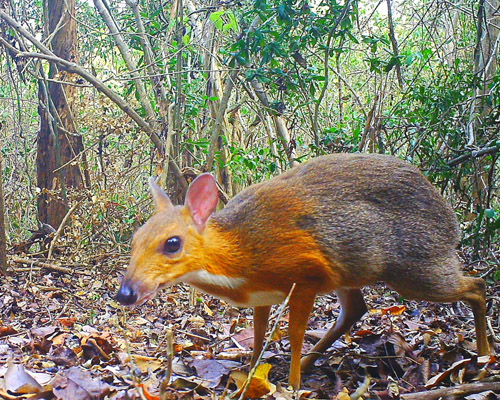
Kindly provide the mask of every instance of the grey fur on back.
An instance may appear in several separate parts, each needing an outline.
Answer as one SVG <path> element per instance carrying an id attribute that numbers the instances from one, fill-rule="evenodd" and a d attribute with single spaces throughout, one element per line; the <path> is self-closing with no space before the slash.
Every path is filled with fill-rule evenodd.
<path id="1" fill-rule="evenodd" d="M 456 216 L 453 210 L 417 168 L 393 156 L 356 154 L 339 154 L 315 158 L 268 181 L 251 187 L 242 192 L 227 204 L 226 208 L 213 216 L 214 221 L 227 229 L 235 229 L 242 238 L 242 243 L 248 243 L 246 236 L 252 236 L 256 251 L 265 251 L 266 243 L 273 240 L 272 233 L 281 228 L 275 226 L 271 229 L 262 221 L 274 222 L 284 229 L 299 228 L 310 233 L 320 245 L 329 259 L 342 263 L 347 270 L 346 283 L 359 286 L 380 280 L 388 282 L 410 279 L 414 275 L 428 274 L 432 264 L 448 260 L 449 268 L 454 269 L 455 249 L 459 241 L 460 233 Z M 281 207 L 268 207 L 281 199 Z M 275 246 L 268 251 L 277 251 Z"/>

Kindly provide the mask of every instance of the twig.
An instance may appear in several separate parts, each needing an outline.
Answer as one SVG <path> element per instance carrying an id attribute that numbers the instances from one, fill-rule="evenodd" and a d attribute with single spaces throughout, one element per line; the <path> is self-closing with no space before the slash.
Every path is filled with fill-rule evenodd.
<path id="1" fill-rule="evenodd" d="M 51 260 L 55 244 L 67 223 L 70 217 L 78 207 L 81 203 L 81 201 L 79 201 L 72 206 L 66 214 L 60 224 L 51 242 L 48 253 L 47 259 Z"/>
<path id="2" fill-rule="evenodd" d="M 175 331 L 183 334 L 187 336 L 195 338 L 200 340 L 204 342 L 210 342 L 211 340 L 211 339 L 185 331 L 177 329 L 175 329 Z"/>
<path id="3" fill-rule="evenodd" d="M 444 396 L 448 397 L 463 396 L 468 394 L 479 393 L 490 390 L 493 391 L 500 391 L 500 382 L 485 382 L 483 383 L 478 383 L 458 385 L 458 386 L 427 391 L 401 395 L 401 400 L 434 400 Z"/>
<path id="4" fill-rule="evenodd" d="M 257 358 L 253 367 L 250 371 L 244 386 L 243 385 L 242 391 L 238 400 L 244 400 L 246 392 L 252 379 L 255 374 L 263 355 L 270 343 L 273 337 L 279 326 L 279 323 L 293 292 L 295 288 L 296 284 L 294 283 L 291 288 L 287 296 L 284 301 L 280 306 L 276 319 L 270 334 L 267 339 L 258 357 Z"/>
<path id="5" fill-rule="evenodd" d="M 358 387 L 356 391 L 352 394 L 350 396 L 350 400 L 357 400 L 367 392 L 370 386 L 371 381 L 371 377 L 368 375 L 366 375 L 364 380 L 361 386 Z"/>
<path id="6" fill-rule="evenodd" d="M 138 368 L 135 362 L 134 356 L 131 351 L 131 347 L 127 335 L 124 334 L 124 330 L 121 324 L 119 322 L 117 325 L 120 329 L 123 339 L 124 337 L 125 349 L 128 357 L 128 361 L 131 367 L 130 370 L 132 377 L 132 382 L 139 395 L 142 400 L 147 400 L 145 395 L 143 391 L 142 383 L 141 383 L 140 378 L 136 373 Z M 129 315 L 127 307 L 122 307 L 121 312 L 122 310 L 122 320 L 123 326 L 127 327 L 128 323 L 128 317 Z"/>
<path id="7" fill-rule="evenodd" d="M 15 272 L 28 272 L 39 271 L 43 268 L 39 267 L 21 267 L 17 268 L 13 268 L 11 269 Z"/>
<path id="8" fill-rule="evenodd" d="M 493 327 L 490 319 L 487 319 L 487 324 L 490 331 L 492 337 L 495 342 L 500 342 L 500 336 L 498 336 L 495 332 L 494 328 Z"/>
<path id="9" fill-rule="evenodd" d="M 12 261 L 16 263 L 30 265 L 35 265 L 39 267 L 58 272 L 60 272 L 72 275 L 73 274 L 77 274 L 89 276 L 92 274 L 84 271 L 77 271 L 77 270 L 64 267 L 57 265 L 36 260 L 14 256 L 13 255 Z"/>
<path id="10" fill-rule="evenodd" d="M 98 351 L 101 357 L 103 358 L 107 361 L 109 361 L 111 358 L 101 347 L 94 338 L 89 338 L 87 341 L 87 343 L 91 343 Z"/>
<path id="11" fill-rule="evenodd" d="M 325 80 L 320 93 L 318 97 L 315 102 L 313 118 L 313 128 L 315 144 L 318 146 L 319 144 L 319 126 L 318 121 L 320 108 L 322 101 L 325 96 L 329 83 L 329 69 L 328 67 L 331 48 L 331 44 L 333 39 L 333 36 L 340 23 L 343 21 L 349 10 L 351 5 L 351 0 L 347 0 L 344 5 L 342 13 L 336 20 L 328 35 L 327 42 L 325 50 L 325 55 L 323 63 L 325 72 L 324 71 L 324 76 Z"/>
<path id="12" fill-rule="evenodd" d="M 399 52 L 398 45 L 395 33 L 394 24 L 392 14 L 392 9 L 391 0 L 387 0 L 387 11 L 389 30 L 389 37 L 392 45 L 393 51 L 393 56 L 397 59 L 399 56 Z M 399 60 L 395 62 L 396 74 L 399 85 L 402 90 L 404 86 L 401 70 L 401 66 Z"/>

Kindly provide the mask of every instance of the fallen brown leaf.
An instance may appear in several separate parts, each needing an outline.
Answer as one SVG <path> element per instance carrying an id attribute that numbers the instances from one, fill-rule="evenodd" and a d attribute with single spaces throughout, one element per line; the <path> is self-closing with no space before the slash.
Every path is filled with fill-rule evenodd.
<path id="1" fill-rule="evenodd" d="M 451 367 L 439 374 L 433 377 L 425 384 L 425 388 L 431 388 L 435 386 L 436 386 L 447 378 L 453 373 L 465 367 L 471 360 L 472 359 L 463 359 L 452 364 Z"/>
<path id="2" fill-rule="evenodd" d="M 78 367 L 73 367 L 68 370 L 60 373 L 53 380 L 52 384 L 54 395 L 59 399 L 86 400 L 90 400 L 103 398 L 112 391 L 113 387 L 104 382 L 93 378 L 89 372 Z"/>
<path id="3" fill-rule="evenodd" d="M 1 326 L 0 329 L 0 337 L 16 334 L 18 333 L 13 327 L 9 326 Z"/>
<path id="4" fill-rule="evenodd" d="M 259 365 L 246 390 L 245 394 L 245 398 L 259 398 L 267 394 L 273 394 L 276 390 L 276 386 L 268 381 L 268 375 L 272 365 L 267 363 Z M 243 390 L 249 375 L 248 373 L 241 371 L 233 371 L 230 376 L 232 380 L 237 386 L 237 391 L 236 396 L 240 396 Z"/>
<path id="5" fill-rule="evenodd" d="M 242 348 L 249 349 L 253 347 L 254 336 L 254 332 L 253 328 L 247 328 L 240 331 L 232 336 L 232 339 L 238 343 Z"/>
<path id="6" fill-rule="evenodd" d="M 5 388 L 8 392 L 18 394 L 32 394 L 41 392 L 43 388 L 31 375 L 26 372 L 24 366 L 21 364 L 15 364 L 11 361 L 9 361 L 9 366 L 7 371 L 5 374 Z"/>
<path id="7" fill-rule="evenodd" d="M 69 328 L 73 327 L 76 321 L 76 318 L 59 318 L 57 321 L 62 325 Z"/>
<path id="8" fill-rule="evenodd" d="M 230 371 L 228 368 L 221 363 L 215 360 L 207 359 L 193 359 L 189 364 L 189 366 L 195 369 L 198 377 L 203 379 L 209 382 L 209 387 L 214 388 L 218 386 L 224 376 L 228 375 Z"/>
<path id="9" fill-rule="evenodd" d="M 154 371 L 162 367 L 163 363 L 162 361 L 156 358 L 139 355 L 132 354 L 132 363 L 144 373 L 148 372 L 148 368 Z M 129 355 L 126 353 L 120 353 L 119 356 L 123 363 L 131 362 Z"/>

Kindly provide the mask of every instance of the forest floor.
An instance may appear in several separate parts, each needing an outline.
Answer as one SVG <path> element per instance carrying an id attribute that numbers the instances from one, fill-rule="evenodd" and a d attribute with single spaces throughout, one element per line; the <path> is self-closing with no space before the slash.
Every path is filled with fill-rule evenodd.
<path id="1" fill-rule="evenodd" d="M 248 371 L 253 335 L 251 310 L 235 308 L 219 300 L 181 285 L 164 290 L 158 297 L 133 310 L 126 310 L 113 300 L 128 260 L 127 254 L 100 254 L 80 265 L 61 264 L 68 271 L 55 271 L 35 263 L 30 265 L 28 261 L 10 256 L 10 276 L 0 283 L 0 399 L 30 399 L 216 399 L 228 396 L 239 397 L 238 391 Z M 475 356 L 475 339 L 471 310 L 465 305 L 402 301 L 397 294 L 381 285 L 363 289 L 369 311 L 348 335 L 337 341 L 311 372 L 303 375 L 302 390 L 294 394 L 286 388 L 290 354 L 287 332 L 287 311 L 278 316 L 276 307 L 271 325 L 279 318 L 277 326 L 252 384 L 247 390 L 246 396 L 276 399 L 307 398 L 334 399 L 429 399 L 459 393 L 455 398 L 476 399 L 498 398 L 494 393 L 500 393 L 500 364 L 495 356 L 479 357 Z M 304 351 L 308 351 L 338 317 L 339 305 L 334 294 L 318 297 L 309 324 Z M 500 334 L 499 319 L 500 283 L 488 280 L 489 334 L 498 340 Z M 477 264 L 467 267 L 467 272 L 482 275 L 488 272 Z"/>

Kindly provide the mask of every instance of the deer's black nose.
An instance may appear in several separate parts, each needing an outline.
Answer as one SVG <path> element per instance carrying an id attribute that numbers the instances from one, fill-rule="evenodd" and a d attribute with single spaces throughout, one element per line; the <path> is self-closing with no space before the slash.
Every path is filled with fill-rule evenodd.
<path id="1" fill-rule="evenodd" d="M 138 297 L 137 292 L 128 284 L 129 283 L 124 281 L 121 286 L 115 298 L 119 302 L 124 305 L 131 305 L 136 303 Z"/>

